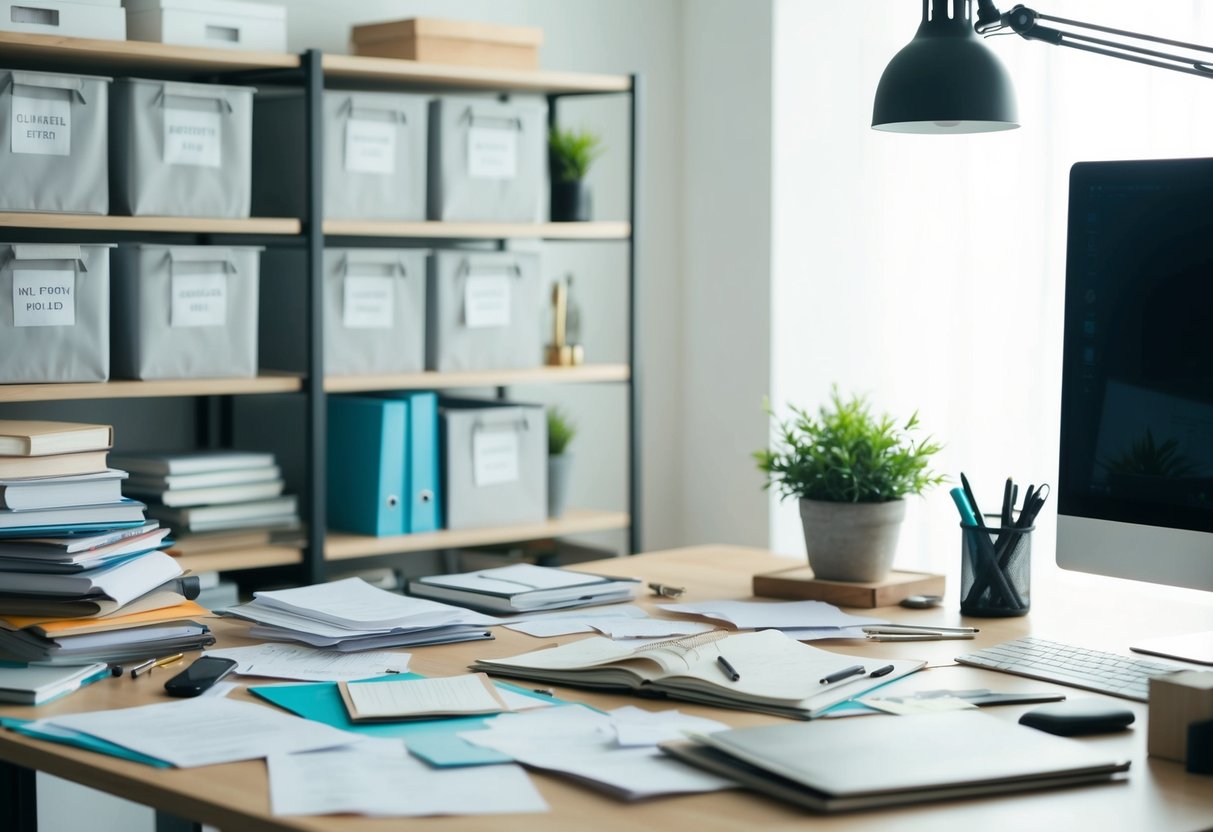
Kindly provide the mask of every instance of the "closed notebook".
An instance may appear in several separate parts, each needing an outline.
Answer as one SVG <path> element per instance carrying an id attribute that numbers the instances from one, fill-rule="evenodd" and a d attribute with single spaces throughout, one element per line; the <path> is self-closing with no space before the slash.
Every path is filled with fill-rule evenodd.
<path id="1" fill-rule="evenodd" d="M 119 524 L 144 520 L 144 503 L 124 498 L 111 504 L 35 509 L 19 511 L 9 510 L 0 510 L 0 529 L 16 530 L 26 528 L 40 528 L 48 526 L 74 526 L 80 524 L 99 524 L 110 523 Z"/>
<path id="2" fill-rule="evenodd" d="M 0 662 L 0 702 L 28 705 L 39 705 L 76 690 L 92 682 L 109 676 L 108 665 L 101 663 L 89 663 L 81 665 L 55 666 L 38 665 L 10 662 Z"/>
<path id="3" fill-rule="evenodd" d="M 163 476 L 268 467 L 275 464 L 274 453 L 221 450 L 204 450 L 179 453 L 157 453 L 122 455 L 114 455 L 112 464 L 133 474 Z"/>
<path id="4" fill-rule="evenodd" d="M 639 584 L 637 579 L 609 577 L 574 571 L 526 564 L 515 564 L 507 566 L 449 575 L 429 576 L 411 580 L 409 586 L 410 594 L 496 612 L 529 611 L 565 608 L 624 601 L 632 598 Z"/>
<path id="5" fill-rule="evenodd" d="M 123 497 L 123 483 L 126 473 L 119 470 L 111 469 L 104 472 L 76 476 L 27 479 L 0 480 L 0 509 L 27 510 L 90 505 L 117 502 Z"/>
<path id="6" fill-rule="evenodd" d="M 126 491 L 137 496 L 157 498 L 164 506 L 175 507 L 188 507 L 237 503 L 268 499 L 281 495 L 284 487 L 284 480 L 275 480 L 191 489 L 160 491 L 128 485 Z"/>
<path id="7" fill-rule="evenodd" d="M 509 710 L 486 675 L 477 673 L 459 676 L 392 680 L 379 682 L 373 685 L 339 682 L 338 687 L 349 718 L 353 722 L 395 721 L 446 716 L 469 716 L 491 714 Z"/>
<path id="8" fill-rule="evenodd" d="M 108 451 L 87 451 L 86 452 L 68 453 L 32 457 L 0 456 L 0 479 L 5 480 L 25 478 L 60 477 L 99 473 L 108 470 L 107 461 Z"/>
<path id="9" fill-rule="evenodd" d="M 108 450 L 113 444 L 113 426 L 107 425 L 37 420 L 0 420 L 0 456 L 39 456 L 87 451 Z"/>
<path id="10" fill-rule="evenodd" d="M 839 720 L 821 720 L 799 725 L 784 724 L 731 730 L 660 744 L 664 752 L 693 765 L 730 778 L 751 789 L 819 811 L 844 811 L 1106 781 L 1129 769 L 1129 761 L 1097 745 L 1056 737 L 975 710 L 920 715 Z"/>
<path id="11" fill-rule="evenodd" d="M 506 658 L 476 660 L 471 669 L 501 675 L 567 685 L 609 689 L 626 689 L 722 707 L 760 712 L 800 719 L 811 719 L 834 705 L 920 669 L 926 662 L 914 660 L 889 660 L 850 656 L 826 651 L 798 642 L 776 629 L 732 634 L 719 631 L 635 647 L 598 636 Z M 821 679 L 857 664 L 866 672 L 824 685 Z M 894 670 L 875 679 L 867 673 L 891 664 Z M 736 679 L 719 664 L 722 656 L 736 672 Z"/>

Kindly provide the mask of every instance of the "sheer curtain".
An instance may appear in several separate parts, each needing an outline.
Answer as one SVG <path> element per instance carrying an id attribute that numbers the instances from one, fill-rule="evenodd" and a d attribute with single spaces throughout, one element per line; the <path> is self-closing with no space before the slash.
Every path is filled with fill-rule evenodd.
<path id="1" fill-rule="evenodd" d="M 985 507 L 996 508 L 1007 475 L 1022 483 L 1056 482 L 1068 171 L 1077 160 L 1213 156 L 1213 81 L 1010 37 L 991 38 L 986 44 L 1005 62 L 1017 88 L 1021 129 L 969 136 L 916 136 L 874 132 L 869 127 L 874 89 L 887 62 L 914 34 L 921 6 L 909 0 L 868 0 L 858 3 L 776 0 L 774 47 L 772 402 L 778 408 L 789 401 L 813 408 L 825 400 L 832 385 L 869 395 L 875 407 L 903 417 L 918 409 L 924 428 L 947 444 L 935 467 L 955 481 L 964 470 Z M 1039 12 L 1213 45 L 1213 12 L 1194 0 L 1142 4 L 1115 0 L 1039 0 Z M 911 503 L 897 561 L 905 568 L 944 569 L 958 558 L 957 516 L 944 486 Z M 772 500 L 771 541 L 777 552 L 800 553 L 804 549 L 796 506 Z M 1054 505 L 1041 514 L 1035 549 L 1038 562 L 1053 560 Z"/>

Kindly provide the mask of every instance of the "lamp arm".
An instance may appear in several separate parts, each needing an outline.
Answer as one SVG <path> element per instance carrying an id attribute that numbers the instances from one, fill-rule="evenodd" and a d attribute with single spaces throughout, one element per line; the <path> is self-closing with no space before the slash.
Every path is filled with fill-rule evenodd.
<path id="1" fill-rule="evenodd" d="M 1018 4 L 1008 13 L 1001 13 L 991 0 L 979 0 L 978 21 L 973 25 L 978 34 L 988 35 L 1004 29 L 1010 29 L 1025 39 L 1035 40 L 1208 78 L 1213 78 L 1213 61 L 1148 48 L 1132 43 L 1102 38 L 1080 32 L 1066 31 L 1039 25 L 1038 21 L 1048 21 L 1065 26 L 1091 30 L 1124 38 L 1175 47 L 1213 55 L 1213 48 L 1206 46 L 1152 36 L 1068 19 L 1044 15 Z"/>

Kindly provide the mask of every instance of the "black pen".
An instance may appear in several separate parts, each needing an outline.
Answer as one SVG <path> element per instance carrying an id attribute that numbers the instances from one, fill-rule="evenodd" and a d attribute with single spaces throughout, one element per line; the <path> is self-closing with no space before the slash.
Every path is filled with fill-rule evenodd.
<path id="1" fill-rule="evenodd" d="M 854 665 L 830 674 L 820 680 L 820 684 L 831 684 L 848 678 L 855 675 L 865 674 L 866 670 L 862 665 Z"/>
<path id="2" fill-rule="evenodd" d="M 725 674 L 730 680 L 735 682 L 740 680 L 740 675 L 727 659 L 722 655 L 717 656 L 717 662 Z"/>
<path id="3" fill-rule="evenodd" d="M 894 671 L 895 667 L 891 664 L 873 670 L 869 675 L 869 677 L 874 678 L 882 677 L 887 675 Z"/>

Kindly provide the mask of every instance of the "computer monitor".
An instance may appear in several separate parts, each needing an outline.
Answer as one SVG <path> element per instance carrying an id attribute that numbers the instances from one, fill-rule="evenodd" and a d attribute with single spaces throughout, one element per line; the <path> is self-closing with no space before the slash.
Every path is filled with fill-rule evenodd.
<path id="1" fill-rule="evenodd" d="M 1213 159 L 1080 162 L 1071 169 L 1065 304 L 1057 552 L 1057 562 L 1062 568 L 1213 592 Z M 1134 649 L 1191 659 L 1213 661 L 1213 634 L 1193 634 L 1178 645 L 1133 645 Z"/>

